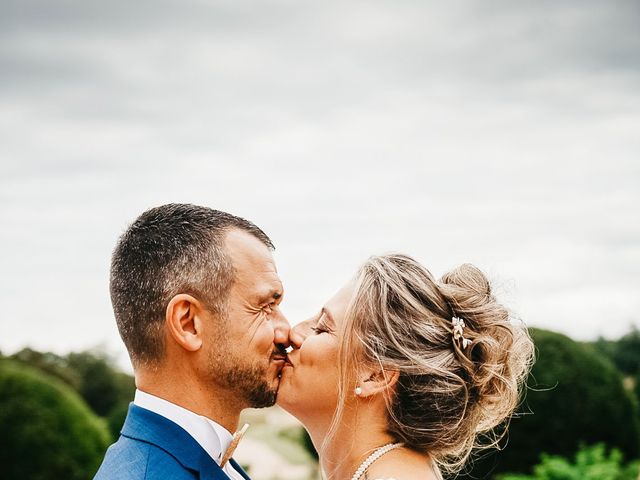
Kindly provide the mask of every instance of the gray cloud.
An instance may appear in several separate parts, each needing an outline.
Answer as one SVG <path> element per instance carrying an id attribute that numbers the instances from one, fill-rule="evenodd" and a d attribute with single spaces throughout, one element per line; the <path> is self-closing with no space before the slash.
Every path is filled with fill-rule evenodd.
<path id="1" fill-rule="evenodd" d="M 526 321 L 586 338 L 620 335 L 637 316 L 640 281 L 640 230 L 638 226 L 640 126 L 638 5 L 634 1 L 507 2 L 325 2 L 309 4 L 287 1 L 257 2 L 154 1 L 124 2 L 9 0 L 0 4 L 0 263 L 0 300 L 10 307 L 0 325 L 0 349 L 14 349 L 26 344 L 63 351 L 103 342 L 122 353 L 111 315 L 106 287 L 109 255 L 119 233 L 145 208 L 174 200 L 202 203 L 243 215 L 263 226 L 277 240 L 280 271 L 289 291 L 286 304 L 293 322 L 313 312 L 370 253 L 397 249 L 419 256 L 437 275 L 464 261 L 474 261 L 494 275 L 506 298 Z"/>

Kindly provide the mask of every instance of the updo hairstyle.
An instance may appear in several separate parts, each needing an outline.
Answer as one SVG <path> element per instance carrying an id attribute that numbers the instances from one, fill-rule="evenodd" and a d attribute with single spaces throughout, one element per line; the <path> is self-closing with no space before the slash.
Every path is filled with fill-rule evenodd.
<path id="1" fill-rule="evenodd" d="M 481 271 L 473 265 L 465 264 L 444 275 L 439 281 L 434 280 L 430 272 L 411 257 L 398 254 L 371 257 L 360 269 L 356 276 L 354 294 L 346 316 L 340 351 L 341 383 L 339 391 L 342 397 L 353 390 L 359 365 L 364 364 L 400 373 L 392 394 L 387 397 L 388 432 L 394 439 L 417 451 L 428 453 L 438 466 L 448 472 L 459 472 L 475 447 L 495 446 L 507 428 L 496 429 L 500 424 L 504 427 L 518 404 L 522 387 L 532 364 L 533 344 L 526 328 L 510 319 L 509 311 L 494 298 L 489 281 Z M 454 318 L 464 321 L 463 335 L 455 335 Z"/>

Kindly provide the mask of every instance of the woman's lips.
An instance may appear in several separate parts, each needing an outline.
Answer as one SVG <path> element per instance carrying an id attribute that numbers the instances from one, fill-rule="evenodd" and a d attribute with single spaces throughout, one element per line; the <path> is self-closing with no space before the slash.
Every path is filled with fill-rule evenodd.
<path id="1" fill-rule="evenodd" d="M 279 345 L 272 355 L 271 361 L 275 363 L 281 364 L 281 368 L 288 367 L 286 366 L 293 367 L 293 363 L 292 363 L 288 354 L 288 353 L 294 349 L 285 349 L 283 345 Z"/>
<path id="2" fill-rule="evenodd" d="M 280 357 L 277 359 L 272 360 L 278 362 L 280 368 L 278 370 L 278 378 L 282 378 L 283 373 L 286 368 L 289 367 L 293 368 L 293 366 L 288 357 Z"/>
<path id="3" fill-rule="evenodd" d="M 281 363 L 283 367 L 289 365 L 287 366 L 291 366 L 291 362 L 289 360 L 287 355 L 274 355 L 272 358 L 272 362 L 277 363 Z"/>

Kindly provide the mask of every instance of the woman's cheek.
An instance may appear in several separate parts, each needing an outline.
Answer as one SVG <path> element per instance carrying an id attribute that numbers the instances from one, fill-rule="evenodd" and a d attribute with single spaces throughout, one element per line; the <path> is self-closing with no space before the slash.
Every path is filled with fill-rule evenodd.
<path id="1" fill-rule="evenodd" d="M 309 339 L 301 346 L 300 355 L 301 364 L 318 369 L 324 369 L 328 367 L 335 366 L 335 362 L 337 361 L 337 347 L 328 339 L 324 339 L 319 335 Z"/>
<path id="2" fill-rule="evenodd" d="M 323 350 L 322 354 L 316 359 L 316 364 L 320 367 L 315 370 L 321 371 L 325 382 L 333 385 L 337 385 L 338 379 L 338 348 L 331 342 L 327 342 L 327 344 Z"/>

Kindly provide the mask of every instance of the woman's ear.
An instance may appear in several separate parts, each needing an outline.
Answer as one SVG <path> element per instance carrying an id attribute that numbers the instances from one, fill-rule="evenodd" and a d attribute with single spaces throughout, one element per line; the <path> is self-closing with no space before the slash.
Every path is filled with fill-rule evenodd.
<path id="1" fill-rule="evenodd" d="M 185 294 L 178 294 L 171 299 L 167 305 L 165 321 L 171 336 L 177 345 L 188 351 L 194 352 L 201 348 L 202 344 L 202 326 L 201 317 L 204 310 L 201 303 L 191 295 Z"/>
<path id="2" fill-rule="evenodd" d="M 376 395 L 382 393 L 388 393 L 392 392 L 399 378 L 399 370 L 394 370 L 380 368 L 376 370 L 368 370 L 361 375 L 361 379 L 357 387 L 357 396 L 364 398 Z"/>

